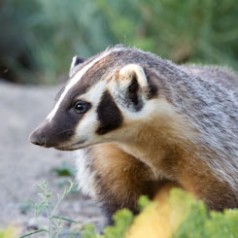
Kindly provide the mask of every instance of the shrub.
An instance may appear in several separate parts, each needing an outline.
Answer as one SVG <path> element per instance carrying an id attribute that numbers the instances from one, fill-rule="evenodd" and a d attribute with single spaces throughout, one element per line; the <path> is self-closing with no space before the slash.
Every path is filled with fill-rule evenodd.
<path id="1" fill-rule="evenodd" d="M 203 202 L 194 200 L 188 193 L 176 189 L 171 192 L 169 197 L 164 201 L 160 202 L 150 202 L 139 215 L 135 217 L 133 223 L 128 230 L 128 224 L 132 223 L 131 212 L 123 210 L 119 211 L 114 217 L 115 223 L 114 227 L 106 228 L 104 235 L 97 236 L 92 228 L 86 227 L 83 234 L 83 238 L 95 237 L 106 238 L 142 238 L 146 237 L 155 238 L 159 237 L 164 238 L 233 238 L 238 236 L 238 209 L 225 210 L 223 213 L 219 212 L 208 212 Z M 114 230 L 114 233 L 108 233 L 108 229 Z"/>
<path id="2" fill-rule="evenodd" d="M 0 12 L 1 35 L 0 44 L 0 70 L 2 77 L 6 77 L 8 68 L 21 82 L 28 82 L 32 83 L 43 82 L 54 83 L 58 77 L 67 72 L 72 56 L 76 54 L 86 57 L 104 49 L 108 46 L 121 43 L 157 53 L 178 63 L 191 62 L 197 62 L 228 65 L 237 69 L 238 49 L 238 30 L 237 26 L 238 18 L 238 5 L 235 0 L 226 1 L 222 0 L 185 0 L 181 1 L 171 0 L 142 0 L 120 1 L 114 0 L 110 1 L 100 0 L 90 1 L 80 0 L 54 0 L 50 1 L 44 0 L 21 1 L 9 0 L 0 4 Z"/>

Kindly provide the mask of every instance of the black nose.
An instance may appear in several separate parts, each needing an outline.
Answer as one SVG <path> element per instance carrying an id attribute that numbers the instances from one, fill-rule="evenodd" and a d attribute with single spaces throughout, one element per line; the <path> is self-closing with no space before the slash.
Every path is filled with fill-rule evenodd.
<path id="1" fill-rule="evenodd" d="M 49 123 L 47 121 L 43 121 L 31 134 L 29 138 L 30 142 L 36 145 L 47 147 L 48 147 L 49 142 L 50 128 Z"/>
<path id="2" fill-rule="evenodd" d="M 36 145 L 42 146 L 46 146 L 47 140 L 47 139 L 45 135 L 40 133 L 39 133 L 37 130 L 33 132 L 30 136 L 30 142 Z"/>

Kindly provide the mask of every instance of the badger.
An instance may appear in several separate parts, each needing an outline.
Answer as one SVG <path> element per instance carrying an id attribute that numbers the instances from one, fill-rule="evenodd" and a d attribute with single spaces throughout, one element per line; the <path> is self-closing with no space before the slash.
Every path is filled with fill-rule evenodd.
<path id="1" fill-rule="evenodd" d="M 189 192 L 199 199 L 203 200 L 209 209 L 222 210 L 226 208 L 234 208 L 238 206 L 238 93 L 237 89 L 238 77 L 235 73 L 228 69 L 215 66 L 177 65 L 156 55 L 134 48 L 130 48 L 119 45 L 108 49 L 86 60 L 76 56 L 72 62 L 68 81 L 60 92 L 52 110 L 46 118 L 30 136 L 30 141 L 34 144 L 46 147 L 53 147 L 60 150 L 74 150 L 77 155 L 77 178 L 79 186 L 85 194 L 89 195 L 100 203 L 109 217 L 117 210 L 121 208 L 127 208 L 137 213 L 137 199 L 142 194 L 154 198 L 165 186 L 178 187 Z"/>

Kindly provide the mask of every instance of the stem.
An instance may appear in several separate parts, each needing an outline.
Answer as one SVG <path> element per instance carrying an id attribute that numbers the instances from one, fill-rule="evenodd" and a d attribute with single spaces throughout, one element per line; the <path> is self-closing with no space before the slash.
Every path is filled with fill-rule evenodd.
<path id="1" fill-rule="evenodd" d="M 47 232 L 49 231 L 45 229 L 42 229 L 35 231 L 22 236 L 20 236 L 20 238 L 24 238 L 29 236 L 35 234 L 42 232 Z"/>

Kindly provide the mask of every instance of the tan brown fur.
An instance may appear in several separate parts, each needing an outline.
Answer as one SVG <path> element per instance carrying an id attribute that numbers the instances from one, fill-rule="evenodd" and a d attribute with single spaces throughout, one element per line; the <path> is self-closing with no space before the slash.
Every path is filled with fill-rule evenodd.
<path id="1" fill-rule="evenodd" d="M 31 136 L 32 143 L 43 146 L 67 150 L 86 149 L 81 151 L 83 155 L 78 158 L 78 175 L 79 185 L 84 192 L 99 200 L 110 214 L 121 207 L 127 207 L 136 212 L 136 199 L 143 193 L 153 198 L 157 193 L 172 186 L 179 186 L 192 193 L 196 197 L 205 201 L 209 208 L 219 210 L 226 208 L 238 207 L 238 95 L 237 91 L 238 81 L 237 75 L 229 70 L 220 67 L 194 66 L 179 66 L 147 52 L 119 46 L 107 50 L 76 67 L 72 77 L 46 120 Z M 79 102 L 79 108 L 86 110 L 79 110 L 76 106 Z"/>
<path id="2" fill-rule="evenodd" d="M 151 171 L 146 165 L 127 153 L 120 149 L 117 145 L 113 144 L 101 144 L 103 145 L 94 146 L 91 154 L 93 161 L 92 166 L 94 171 L 98 171 L 96 177 L 98 185 L 98 194 L 100 194 L 102 203 L 107 208 L 107 212 L 112 213 L 120 207 L 127 207 L 134 211 L 136 211 L 138 197 L 142 194 L 145 194 L 152 198 L 158 190 L 158 188 L 168 182 L 164 179 L 159 182 L 155 177 Z"/>
<path id="3" fill-rule="evenodd" d="M 198 134 L 184 117 L 176 113 L 171 104 L 162 99 L 160 103 L 159 112 L 149 119 L 145 121 L 138 121 L 138 125 L 133 122 L 133 126 L 125 122 L 123 128 L 132 128 L 139 133 L 134 136 L 135 140 L 114 144 L 103 144 L 92 147 L 92 155 L 95 159 L 93 165 L 93 170 L 98 172 L 99 179 L 98 183 L 101 190 L 98 194 L 104 194 L 103 201 L 108 200 L 111 204 L 106 207 L 115 207 L 114 203 L 122 207 L 128 207 L 135 211 L 137 198 L 142 194 L 146 194 L 153 198 L 157 194 L 159 197 L 159 191 L 176 186 L 179 186 L 190 192 L 196 197 L 205 201 L 209 208 L 219 210 L 225 207 L 235 207 L 237 202 L 233 193 L 224 181 L 219 181 L 208 166 L 199 157 L 200 152 L 196 146 L 196 141 L 199 136 Z M 221 197 L 220 193 L 227 194 Z"/>

